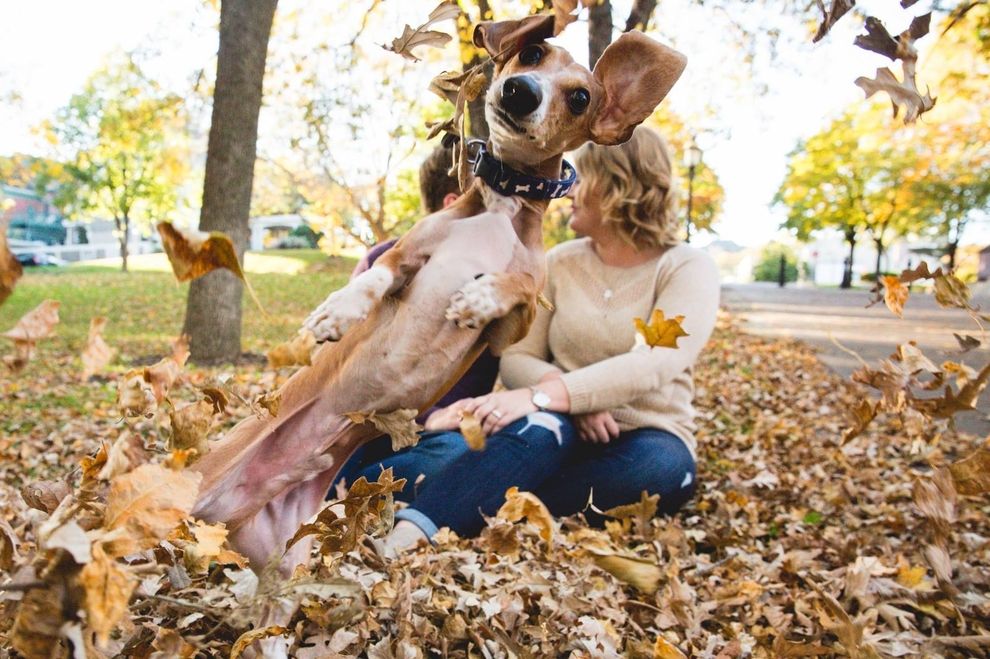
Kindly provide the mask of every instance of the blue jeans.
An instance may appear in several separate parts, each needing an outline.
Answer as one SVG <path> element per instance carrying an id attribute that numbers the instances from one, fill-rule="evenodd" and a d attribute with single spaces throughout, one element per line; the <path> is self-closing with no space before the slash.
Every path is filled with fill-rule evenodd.
<path id="1" fill-rule="evenodd" d="M 464 450 L 439 473 L 425 480 L 409 507 L 397 512 L 396 517 L 416 524 L 431 538 L 440 527 L 447 526 L 462 536 L 475 536 L 484 525 L 482 514 L 492 517 L 504 501 L 505 491 L 512 486 L 535 493 L 556 517 L 570 515 L 584 510 L 592 492 L 594 505 L 602 510 L 637 501 L 643 490 L 660 496 L 658 512 L 672 515 L 694 495 L 696 474 L 695 461 L 683 441 L 675 435 L 659 429 L 643 428 L 624 432 L 608 444 L 595 444 L 581 440 L 569 415 L 542 412 L 532 414 L 511 424 L 489 439 L 485 450 L 478 452 Z M 591 524 L 601 525 L 603 518 L 589 510 L 585 514 Z M 463 439 L 459 433 L 449 431 L 442 436 L 451 436 L 463 446 Z"/>
<path id="2" fill-rule="evenodd" d="M 383 436 L 361 446 L 345 464 L 335 480 L 334 486 L 344 479 L 348 487 L 363 476 L 370 482 L 376 482 L 383 468 L 392 468 L 394 479 L 405 478 L 407 482 L 402 491 L 395 494 L 395 499 L 408 503 L 414 499 L 418 490 L 444 471 L 454 461 L 468 451 L 464 438 L 456 432 L 421 432 L 419 442 L 414 446 L 397 451 L 392 450 L 390 436 Z M 335 491 L 331 488 L 328 498 L 332 498 Z"/>

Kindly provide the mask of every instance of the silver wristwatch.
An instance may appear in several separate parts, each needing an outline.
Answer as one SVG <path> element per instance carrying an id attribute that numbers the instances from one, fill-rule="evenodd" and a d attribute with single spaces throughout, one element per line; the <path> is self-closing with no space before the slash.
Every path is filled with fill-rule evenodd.
<path id="1" fill-rule="evenodd" d="M 530 400 L 539 411 L 547 411 L 552 401 L 551 397 L 548 394 L 534 386 L 529 387 L 532 395 Z"/>

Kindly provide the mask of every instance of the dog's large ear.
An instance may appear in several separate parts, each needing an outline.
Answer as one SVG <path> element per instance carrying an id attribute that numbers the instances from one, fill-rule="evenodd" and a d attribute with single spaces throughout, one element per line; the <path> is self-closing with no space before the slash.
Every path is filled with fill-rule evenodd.
<path id="1" fill-rule="evenodd" d="M 622 144 L 630 138 L 635 127 L 647 118 L 671 89 L 685 68 L 687 60 L 684 55 L 647 37 L 638 31 L 632 31 L 622 35 L 606 49 L 594 68 L 593 75 L 604 88 L 605 96 L 591 122 L 591 140 L 599 144 L 608 145 Z"/>
<path id="2" fill-rule="evenodd" d="M 502 63 L 527 45 L 541 42 L 553 36 L 554 24 L 554 16 L 550 14 L 543 14 L 526 17 L 520 20 L 511 20 L 496 22 L 483 22 L 476 26 L 473 36 L 474 43 L 477 47 L 484 48 L 496 63 Z"/>

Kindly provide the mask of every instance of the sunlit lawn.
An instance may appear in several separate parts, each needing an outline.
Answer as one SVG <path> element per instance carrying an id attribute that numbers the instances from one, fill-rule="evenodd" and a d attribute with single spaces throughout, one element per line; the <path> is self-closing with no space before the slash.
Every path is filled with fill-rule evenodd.
<path id="1" fill-rule="evenodd" d="M 109 319 L 104 336 L 109 343 L 121 351 L 116 364 L 125 368 L 132 359 L 161 353 L 181 330 L 189 283 L 176 283 L 164 254 L 138 255 L 130 261 L 131 273 L 120 273 L 119 264 L 105 261 L 87 262 L 63 268 L 27 269 L 12 295 L 0 309 L 0 332 L 12 327 L 21 316 L 45 299 L 61 300 L 59 335 L 41 345 L 43 351 L 77 354 L 85 344 L 90 318 L 103 315 Z M 245 351 L 263 353 L 272 346 L 292 337 L 309 311 L 344 282 L 354 265 L 354 259 L 338 257 L 330 259 L 318 250 L 275 250 L 262 253 L 248 253 L 245 265 L 247 277 L 270 316 L 265 319 L 246 294 L 244 298 L 243 347 Z"/>

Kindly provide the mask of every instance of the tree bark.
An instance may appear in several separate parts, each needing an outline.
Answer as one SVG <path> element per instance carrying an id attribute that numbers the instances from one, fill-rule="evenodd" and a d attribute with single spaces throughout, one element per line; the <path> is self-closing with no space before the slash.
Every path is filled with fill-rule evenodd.
<path id="1" fill-rule="evenodd" d="M 846 263 L 844 265 L 843 277 L 839 287 L 842 289 L 848 289 L 852 287 L 853 262 L 856 243 L 855 232 L 847 232 L 845 237 L 846 241 L 849 245 L 849 252 Z"/>
<path id="2" fill-rule="evenodd" d="M 241 263 L 250 237 L 249 218 L 258 124 L 268 43 L 277 0 L 222 0 L 216 82 L 207 155 L 203 199 L 199 227 L 200 231 L 222 231 L 230 237 Z M 241 350 L 241 319 L 243 287 L 241 281 L 226 269 L 218 269 L 192 282 L 189 292 L 183 332 L 189 335 L 192 359 L 202 363 L 228 362 L 238 358 Z"/>
<path id="3" fill-rule="evenodd" d="M 130 222 L 128 217 L 124 215 L 123 219 L 119 219 L 115 218 L 116 227 L 119 235 L 121 260 L 122 260 L 121 269 L 122 272 L 128 272 L 129 240 L 129 226 Z"/>
<path id="4" fill-rule="evenodd" d="M 881 239 L 874 239 L 875 246 L 877 254 L 875 268 L 875 283 L 879 285 L 881 274 L 881 261 L 884 250 L 884 246 Z"/>
<path id="5" fill-rule="evenodd" d="M 634 29 L 645 31 L 648 27 L 650 19 L 658 3 L 658 0 L 635 0 L 625 25 L 624 31 L 628 32 Z"/>
<path id="6" fill-rule="evenodd" d="M 949 257 L 949 261 L 948 266 L 949 272 L 955 271 L 956 259 L 956 255 L 958 250 L 959 242 L 957 239 L 948 243 L 947 249 L 947 253 Z"/>
<path id="7" fill-rule="evenodd" d="M 593 4 L 589 9 L 589 24 L 588 28 L 589 48 L 589 68 L 593 69 L 602 54 L 612 40 L 613 27 L 612 18 L 612 8 L 610 0 L 600 0 L 597 4 Z"/>

